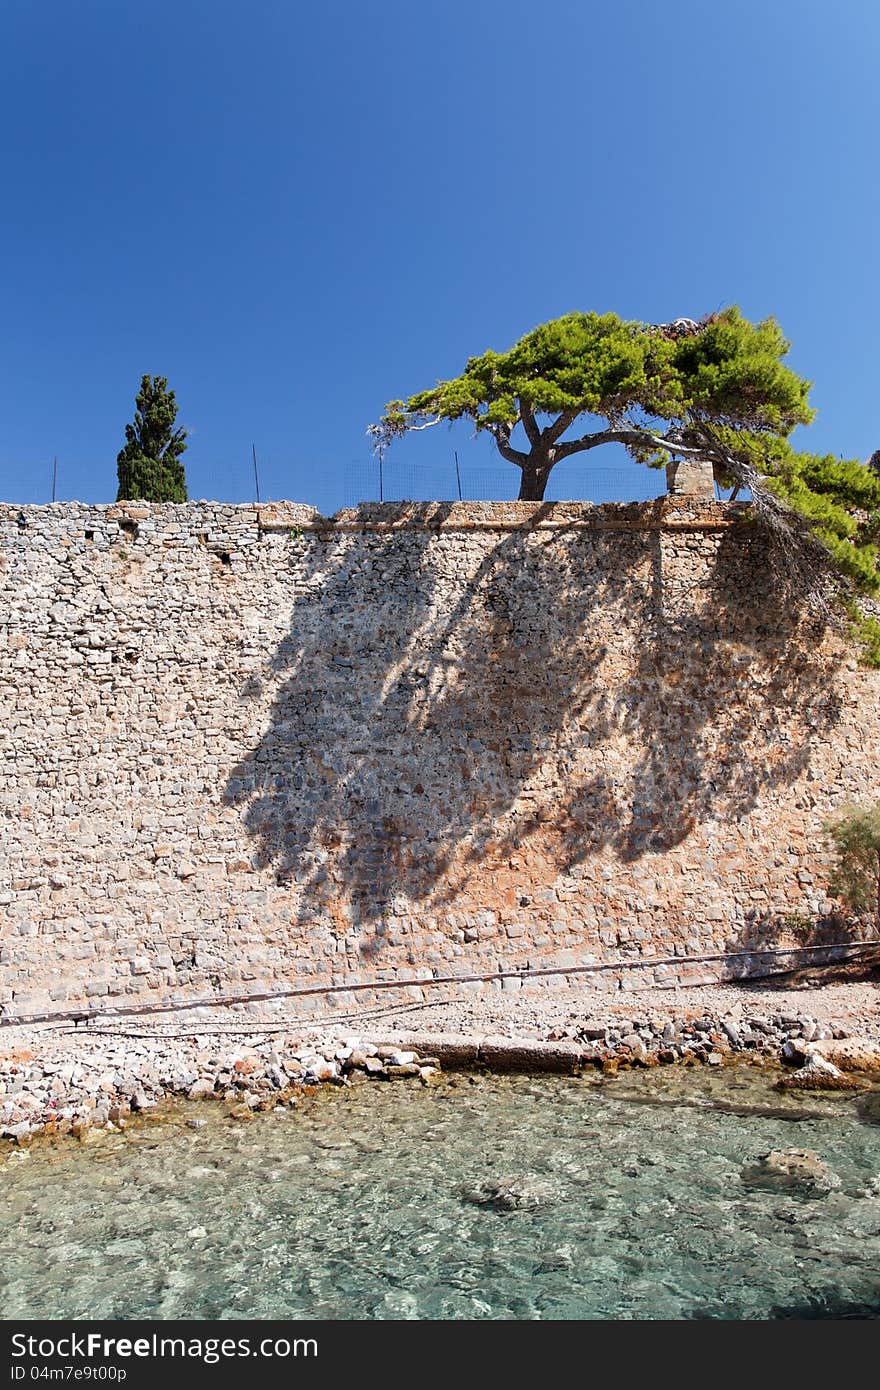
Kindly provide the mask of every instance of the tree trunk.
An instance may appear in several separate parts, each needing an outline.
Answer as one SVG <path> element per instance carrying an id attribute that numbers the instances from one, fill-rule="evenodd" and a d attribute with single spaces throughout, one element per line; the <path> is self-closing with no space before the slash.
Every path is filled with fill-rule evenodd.
<path id="1" fill-rule="evenodd" d="M 550 470 L 549 466 L 537 466 L 526 464 L 521 468 L 521 479 L 518 500 L 539 502 L 543 501 Z"/>

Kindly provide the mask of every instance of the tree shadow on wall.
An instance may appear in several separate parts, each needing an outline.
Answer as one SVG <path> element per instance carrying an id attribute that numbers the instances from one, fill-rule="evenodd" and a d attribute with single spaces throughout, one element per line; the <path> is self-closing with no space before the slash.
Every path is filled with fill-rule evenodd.
<path id="1" fill-rule="evenodd" d="M 714 566 L 691 562 L 659 529 L 660 501 L 656 529 L 590 531 L 572 527 L 472 534 L 412 529 L 313 538 L 309 562 L 294 566 L 295 596 L 290 630 L 272 660 L 277 687 L 269 729 L 228 778 L 225 799 L 241 809 L 258 865 L 291 886 L 291 911 L 302 921 L 327 923 L 347 933 L 372 925 L 360 950 L 379 952 L 388 915 L 474 909 L 468 883 L 479 877 L 481 900 L 514 913 L 529 904 L 522 887 L 550 886 L 603 850 L 625 862 L 674 847 L 707 818 L 725 822 L 746 816 L 764 791 L 791 783 L 808 764 L 810 736 L 833 725 L 838 715 L 827 654 L 819 653 L 821 632 L 793 609 L 787 595 L 743 594 L 743 574 L 761 574 L 761 539 L 743 527 L 721 531 Z"/>

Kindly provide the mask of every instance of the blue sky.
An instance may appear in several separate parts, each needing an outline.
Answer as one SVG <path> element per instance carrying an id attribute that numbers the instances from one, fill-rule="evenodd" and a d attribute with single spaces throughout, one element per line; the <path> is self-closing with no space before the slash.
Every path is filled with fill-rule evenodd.
<path id="1" fill-rule="evenodd" d="M 0 15 L 2 330 L 0 337 L 0 498 L 48 501 L 53 454 L 59 457 L 58 497 L 108 502 L 116 495 L 115 459 L 142 372 L 167 375 L 191 435 L 186 461 L 191 496 L 252 500 L 251 442 L 258 447 L 263 495 L 309 501 L 329 511 L 376 487 L 365 428 L 387 401 L 459 372 L 470 354 L 508 345 L 535 324 L 577 307 L 659 322 L 737 302 L 750 318 L 775 313 L 793 344 L 790 365 L 813 381 L 817 423 L 799 436 L 803 447 L 863 458 L 880 445 L 876 405 L 877 264 L 880 7 L 861 0 L 614 0 L 334 0 L 308 5 L 289 0 L 151 0 L 6 0 Z M 463 425 L 407 439 L 388 461 L 391 495 L 454 495 L 453 448 L 474 494 L 515 496 L 516 472 Z M 599 450 L 566 466 L 555 495 L 640 496 L 659 479 Z"/>

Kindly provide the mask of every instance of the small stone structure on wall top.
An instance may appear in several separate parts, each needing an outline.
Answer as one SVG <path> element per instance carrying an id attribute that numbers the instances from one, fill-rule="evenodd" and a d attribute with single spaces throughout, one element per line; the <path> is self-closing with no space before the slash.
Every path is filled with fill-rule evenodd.
<path id="1" fill-rule="evenodd" d="M 711 463 L 703 460 L 685 459 L 671 461 L 666 467 L 667 488 L 670 494 L 681 496 L 690 496 L 714 500 L 716 494 L 713 468 Z"/>

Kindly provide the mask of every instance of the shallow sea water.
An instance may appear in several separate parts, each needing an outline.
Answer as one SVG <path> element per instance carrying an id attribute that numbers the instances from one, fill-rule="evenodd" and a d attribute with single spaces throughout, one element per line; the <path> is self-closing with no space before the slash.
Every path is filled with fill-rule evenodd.
<path id="1" fill-rule="evenodd" d="M 655 1319 L 877 1316 L 880 1311 L 880 1097 L 779 1095 L 767 1073 L 741 1066 L 717 1071 L 659 1069 L 610 1078 L 456 1076 L 434 1089 L 398 1082 L 327 1091 L 303 1108 L 234 1121 L 216 1104 L 193 1105 L 84 1146 L 68 1141 L 3 1160 L 0 1228 L 0 1297 L 6 1318 Z M 841 1180 L 841 1188 L 819 1199 L 747 1188 L 739 1175 L 744 1164 L 773 1147 L 815 1150 Z M 506 1210 L 479 1203 L 486 1184 L 514 1183 L 527 1205 Z M 184 1123 L 193 1114 L 208 1121 L 195 1131 Z"/>

